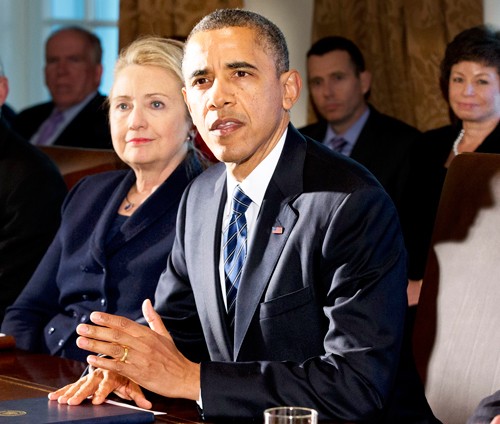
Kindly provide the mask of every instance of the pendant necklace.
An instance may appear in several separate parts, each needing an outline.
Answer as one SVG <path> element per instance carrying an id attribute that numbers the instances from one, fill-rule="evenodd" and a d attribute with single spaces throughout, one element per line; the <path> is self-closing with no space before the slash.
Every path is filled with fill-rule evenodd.
<path id="1" fill-rule="evenodd" d="M 135 204 L 129 200 L 127 194 L 125 197 L 126 204 L 124 205 L 124 209 L 125 211 L 129 211 L 130 209 L 134 208 Z"/>
<path id="2" fill-rule="evenodd" d="M 465 131 L 466 130 L 462 129 L 459 134 L 454 143 L 453 144 L 453 152 L 456 157 L 459 154 L 458 149 L 458 147 L 464 137 Z"/>

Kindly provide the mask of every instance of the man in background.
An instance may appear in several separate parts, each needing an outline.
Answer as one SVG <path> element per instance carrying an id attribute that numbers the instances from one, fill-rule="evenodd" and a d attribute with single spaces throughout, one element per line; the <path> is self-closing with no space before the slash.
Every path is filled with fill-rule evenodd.
<path id="1" fill-rule="evenodd" d="M 53 145 L 94 148 L 112 148 L 105 103 L 106 97 L 98 92 L 103 69 L 101 64 L 102 52 L 100 40 L 92 33 L 80 27 L 66 27 L 55 32 L 47 39 L 45 50 L 45 82 L 52 98 L 50 102 L 37 105 L 20 112 L 13 124 L 14 130 L 35 145 Z"/>
<path id="2" fill-rule="evenodd" d="M 387 191 L 400 212 L 402 205 L 402 196 L 408 178 L 410 151 L 419 135 L 418 130 L 396 119 L 378 112 L 368 101 L 371 85 L 371 74 L 365 67 L 364 57 L 359 49 L 351 40 L 338 36 L 330 36 L 321 39 L 312 45 L 307 54 L 307 78 L 311 100 L 319 119 L 318 122 L 299 129 L 302 133 L 359 162 L 371 171 Z"/>
<path id="3" fill-rule="evenodd" d="M 0 324 L 3 320 L 6 307 L 12 304 L 27 282 L 54 236 L 60 222 L 60 209 L 66 193 L 66 186 L 55 165 L 41 152 L 10 130 L 0 113 Z M 0 106 L 4 105 L 8 92 L 8 82 L 0 62 Z"/>

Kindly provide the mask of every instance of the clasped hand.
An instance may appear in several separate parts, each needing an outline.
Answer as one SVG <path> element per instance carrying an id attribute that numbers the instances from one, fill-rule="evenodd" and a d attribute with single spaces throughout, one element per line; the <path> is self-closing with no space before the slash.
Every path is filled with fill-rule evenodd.
<path id="1" fill-rule="evenodd" d="M 200 392 L 200 366 L 184 357 L 177 349 L 161 318 L 154 310 L 150 301 L 146 299 L 141 307 L 149 328 L 126 318 L 94 311 L 89 318 L 96 325 L 80 324 L 77 328 L 78 337 L 77 344 L 80 348 L 101 354 L 106 356 L 88 355 L 87 362 L 96 369 L 77 381 L 49 394 L 49 399 L 56 400 L 61 404 L 78 405 L 88 397 L 92 397 L 92 404 L 103 403 L 108 394 L 113 392 L 124 399 L 133 400 L 139 407 L 149 409 L 153 406 L 144 396 L 141 387 L 164 396 L 197 400 Z"/>

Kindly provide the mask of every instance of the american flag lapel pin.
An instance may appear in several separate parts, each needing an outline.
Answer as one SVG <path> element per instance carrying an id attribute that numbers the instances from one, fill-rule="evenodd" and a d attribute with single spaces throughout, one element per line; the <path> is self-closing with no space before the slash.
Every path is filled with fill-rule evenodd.
<path id="1" fill-rule="evenodd" d="M 284 230 L 285 229 L 281 226 L 273 226 L 272 229 L 272 234 L 276 234 L 280 235 L 283 234 Z"/>

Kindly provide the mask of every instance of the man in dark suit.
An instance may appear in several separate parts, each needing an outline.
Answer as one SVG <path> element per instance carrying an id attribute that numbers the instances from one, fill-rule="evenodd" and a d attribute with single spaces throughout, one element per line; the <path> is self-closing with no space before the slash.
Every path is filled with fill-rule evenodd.
<path id="1" fill-rule="evenodd" d="M 371 84 L 371 74 L 365 67 L 365 62 L 361 51 L 351 40 L 338 36 L 330 36 L 319 40 L 311 47 L 307 54 L 308 83 L 311 101 L 320 121 L 299 129 L 302 133 L 356 160 L 372 172 L 389 194 L 400 211 L 402 206 L 402 196 L 409 174 L 410 151 L 419 135 L 418 130 L 403 122 L 379 112 L 368 102 Z"/>
<path id="2" fill-rule="evenodd" d="M 143 311 L 150 328 L 109 314 L 93 313 L 90 319 L 100 327 L 89 325 L 78 326 L 78 346 L 109 357 L 88 356 L 88 362 L 99 370 L 50 396 L 64 403 L 76 404 L 92 393 L 94 403 L 101 403 L 108 392 L 116 388 L 120 394 L 137 402 L 138 406 L 151 407 L 136 384 L 163 395 L 198 400 L 206 418 L 261 418 L 264 408 L 279 405 L 300 405 L 316 408 L 323 419 L 371 422 L 434 422 L 421 390 L 404 405 L 402 388 L 396 385 L 406 309 L 405 253 L 395 209 L 390 199 L 374 177 L 358 164 L 299 134 L 290 123 L 289 112 L 300 94 L 301 80 L 297 71 L 289 69 L 287 45 L 279 28 L 258 14 L 236 9 L 221 9 L 205 17 L 192 31 L 188 39 L 183 62 L 184 96 L 195 124 L 212 152 L 222 163 L 212 166 L 187 188 L 180 206 L 176 238 L 166 269 L 160 279 L 155 298 L 156 315 L 149 300 L 144 303 Z M 416 381 L 405 381 L 406 389 L 419 387 Z"/>
<path id="3" fill-rule="evenodd" d="M 0 112 L 0 325 L 3 320 L 6 307 L 13 303 L 28 281 L 46 250 L 57 230 L 60 220 L 60 209 L 66 193 L 66 185 L 54 164 L 44 154 L 11 131 Z M 8 91 L 8 81 L 4 75 L 0 63 L 0 106 L 4 104 Z"/>
<path id="4" fill-rule="evenodd" d="M 14 122 L 13 127 L 15 131 L 35 145 L 52 145 L 112 149 L 107 113 L 106 97 L 98 93 L 102 72 L 102 50 L 99 38 L 83 28 L 75 27 L 68 27 L 55 31 L 47 40 L 45 50 L 46 61 L 45 68 L 45 81 L 52 98 L 50 102 L 37 105 L 20 112 Z"/>

